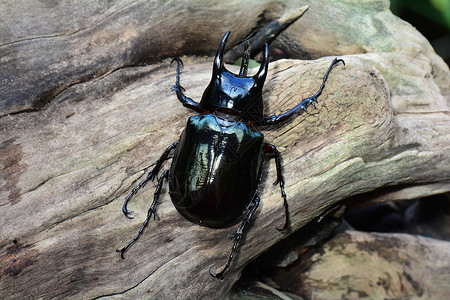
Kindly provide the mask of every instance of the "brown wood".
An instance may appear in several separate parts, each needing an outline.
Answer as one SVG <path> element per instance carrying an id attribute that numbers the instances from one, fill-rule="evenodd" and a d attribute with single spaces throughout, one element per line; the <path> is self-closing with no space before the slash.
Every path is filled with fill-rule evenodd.
<path id="1" fill-rule="evenodd" d="M 405 234 L 395 234 L 367 233 L 355 231 L 347 231 L 338 235 L 318 249 L 312 249 L 302 254 L 302 258 L 296 264 L 284 269 L 279 269 L 273 280 L 274 284 L 279 286 L 283 291 L 296 295 L 300 295 L 305 299 L 318 299 L 322 300 L 337 299 L 446 299 L 450 292 L 449 280 L 450 256 L 450 242 Z"/>
<path id="2" fill-rule="evenodd" d="M 162 298 L 167 299 L 218 298 L 227 294 L 246 263 L 338 202 L 360 194 L 386 201 L 450 191 L 450 116 L 449 112 L 450 76 L 448 67 L 434 52 L 429 44 L 414 28 L 391 15 L 385 1 L 332 5 L 327 1 L 251 2 L 218 2 L 205 6 L 203 1 L 180 2 L 116 1 L 97 3 L 89 1 L 34 2 L 26 5 L 13 1 L 0 3 L 0 154 L 0 226 L 0 294 L 10 298 L 83 299 L 116 294 L 124 298 Z M 212 58 L 199 58 L 204 55 L 213 55 L 224 32 L 231 29 L 230 48 L 286 13 L 307 3 L 309 10 L 270 44 L 272 57 L 315 58 L 332 55 L 312 61 L 280 60 L 270 64 L 264 94 L 267 114 L 280 113 L 315 92 L 327 67 L 335 56 L 345 59 L 347 66 L 338 65 L 332 72 L 317 107 L 289 122 L 264 131 L 267 141 L 276 145 L 282 154 L 292 229 L 280 234 L 275 227 L 283 224 L 283 209 L 279 189 L 271 184 L 275 178 L 275 164 L 269 160 L 258 193 L 263 201 L 224 282 L 211 278 L 207 269 L 222 267 L 233 242 L 226 237 L 236 228 L 220 230 L 205 228 L 190 223 L 177 213 L 164 187 L 158 210 L 160 222 L 152 222 L 123 261 L 115 251 L 129 241 L 140 227 L 153 196 L 153 184 L 149 184 L 129 203 L 137 218 L 128 221 L 121 213 L 123 200 L 167 146 L 177 140 L 191 112 L 181 106 L 170 89 L 175 80 L 175 68 L 169 66 L 170 58 L 183 55 L 185 65 L 181 80 L 188 96 L 198 100 L 210 79 Z"/>

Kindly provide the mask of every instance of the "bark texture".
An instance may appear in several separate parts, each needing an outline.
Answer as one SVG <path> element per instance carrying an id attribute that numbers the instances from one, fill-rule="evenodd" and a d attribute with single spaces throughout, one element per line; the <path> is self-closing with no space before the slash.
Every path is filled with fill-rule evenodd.
<path id="1" fill-rule="evenodd" d="M 392 15 L 387 1 L 212 1 L 121 1 L 97 2 L 77 1 L 0 1 L 0 220 L 0 294 L 13 299 L 44 298 L 49 299 L 134 298 L 169 299 L 218 298 L 227 295 L 244 265 L 274 244 L 309 222 L 326 209 L 350 197 L 362 202 L 407 199 L 450 191 L 450 75 L 448 67 L 435 53 L 425 38 L 410 25 Z M 275 227 L 283 224 L 284 217 L 279 188 L 271 185 L 275 178 L 275 163 L 268 159 L 259 192 L 262 203 L 224 281 L 214 280 L 208 273 L 209 268 L 217 269 L 226 262 L 232 242 L 226 236 L 236 228 L 217 230 L 194 225 L 177 214 L 165 187 L 158 208 L 159 221 L 151 222 L 141 238 L 122 260 L 116 252 L 139 230 L 153 197 L 153 184 L 149 184 L 129 203 L 136 216 L 133 220 L 126 219 L 120 211 L 124 198 L 151 167 L 167 146 L 177 140 L 192 112 L 181 106 L 170 88 L 175 82 L 175 68 L 168 66 L 171 58 L 181 55 L 185 62 L 181 82 L 188 96 L 199 100 L 211 77 L 212 57 L 224 32 L 232 30 L 227 48 L 232 48 L 263 29 L 272 22 L 306 4 L 310 7 L 304 15 L 272 39 L 270 45 L 272 58 L 288 58 L 271 62 L 263 96 L 267 115 L 287 110 L 316 91 L 328 66 L 336 55 L 345 60 L 347 66 L 338 65 L 333 70 L 317 106 L 291 121 L 263 131 L 267 141 L 277 146 L 282 155 L 292 228 L 281 234 Z"/>

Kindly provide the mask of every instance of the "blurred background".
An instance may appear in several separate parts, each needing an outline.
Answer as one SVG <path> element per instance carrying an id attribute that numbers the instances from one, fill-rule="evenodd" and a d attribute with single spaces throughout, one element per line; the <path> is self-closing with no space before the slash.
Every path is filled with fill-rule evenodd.
<path id="1" fill-rule="evenodd" d="M 428 39 L 438 55 L 442 57 L 449 66 L 450 64 L 450 0 L 391 0 L 391 4 L 390 8 L 393 13 L 411 24 Z"/>

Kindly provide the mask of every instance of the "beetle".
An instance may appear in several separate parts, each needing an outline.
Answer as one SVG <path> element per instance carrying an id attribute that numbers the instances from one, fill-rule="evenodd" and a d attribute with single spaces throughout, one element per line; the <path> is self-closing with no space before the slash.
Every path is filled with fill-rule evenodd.
<path id="1" fill-rule="evenodd" d="M 230 34 L 229 30 L 221 39 L 213 65 L 212 78 L 199 103 L 184 95 L 184 89 L 180 84 L 180 67 L 182 63 L 179 58 L 174 59 L 177 63 L 176 83 L 172 88 L 181 104 L 201 114 L 189 117 L 187 124 L 179 140 L 170 145 L 163 153 L 145 179 L 136 186 L 126 198 L 122 210 L 126 217 L 131 218 L 127 206 L 130 199 L 149 181 L 153 181 L 161 170 L 163 162 L 169 158 L 170 153 L 174 150 L 170 169 L 163 172 L 158 179 L 153 201 L 148 211 L 146 219 L 136 236 L 124 247 L 118 251 L 123 259 L 125 252 L 140 236 L 151 218 L 159 219 L 156 210 L 164 180 L 168 181 L 169 191 L 173 204 L 180 214 L 194 223 L 213 228 L 227 228 L 241 221 L 240 225 L 234 234 L 234 243 L 227 261 L 222 270 L 216 273 L 209 270 L 211 276 L 222 279 L 225 272 L 229 267 L 245 227 L 251 220 L 261 200 L 256 193 L 261 177 L 265 154 L 274 155 L 277 175 L 274 185 L 279 185 L 284 205 L 285 217 L 285 224 L 280 230 L 286 229 L 289 225 L 289 214 L 284 179 L 282 172 L 280 153 L 275 146 L 264 142 L 264 136 L 256 127 L 275 125 L 288 120 L 310 105 L 314 106 L 322 92 L 331 69 L 340 62 L 345 63 L 342 59 L 334 58 L 326 73 L 319 89 L 313 96 L 303 99 L 297 106 L 279 115 L 264 117 L 262 91 L 268 70 L 269 56 L 268 44 L 264 45 L 264 54 L 258 72 L 252 76 L 247 76 L 248 65 L 250 57 L 250 42 L 246 42 L 239 73 L 235 74 L 225 68 L 223 58 L 225 45 Z"/>

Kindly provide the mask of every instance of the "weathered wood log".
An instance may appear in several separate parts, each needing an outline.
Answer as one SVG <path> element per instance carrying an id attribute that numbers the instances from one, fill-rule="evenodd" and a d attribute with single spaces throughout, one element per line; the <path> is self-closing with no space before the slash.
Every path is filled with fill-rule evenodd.
<path id="1" fill-rule="evenodd" d="M 391 15 L 385 1 L 331 5 L 327 1 L 301 2 L 222 2 L 205 7 L 203 1 L 186 3 L 140 1 L 99 3 L 60 1 L 49 8 L 44 1 L 24 8 L 15 2 L 0 4 L 0 39 L 0 133 L 0 177 L 0 294 L 12 298 L 94 298 L 102 296 L 186 299 L 220 297 L 227 294 L 245 264 L 291 232 L 300 228 L 327 208 L 351 196 L 360 195 L 388 200 L 408 191 L 408 197 L 450 191 L 450 119 L 448 106 L 450 90 L 449 70 L 423 37 L 409 25 Z M 128 221 L 121 213 L 122 201 L 133 185 L 142 178 L 166 147 L 178 138 L 191 112 L 183 108 L 169 89 L 175 81 L 175 71 L 165 58 L 187 54 L 181 81 L 190 97 L 199 99 L 211 76 L 211 57 L 207 61 L 193 56 L 213 55 L 221 36 L 227 30 L 232 30 L 229 47 L 236 45 L 291 9 L 310 4 L 308 12 L 271 42 L 272 57 L 315 58 L 327 55 L 339 55 L 347 61 L 333 70 L 316 109 L 276 128 L 264 131 L 267 140 L 276 145 L 282 154 L 291 219 L 291 230 L 280 234 L 275 227 L 283 223 L 283 209 L 278 187 L 272 187 L 275 171 L 274 163 L 268 160 L 259 192 L 262 204 L 224 281 L 212 279 L 207 269 L 223 266 L 232 243 L 226 237 L 234 228 L 218 230 L 201 227 L 188 222 L 175 211 L 165 188 L 158 209 L 161 221 L 151 223 L 123 261 L 115 251 L 126 243 L 140 227 L 153 195 L 152 184 L 148 185 L 129 205 L 137 218 Z M 282 60 L 271 63 L 264 93 L 267 114 L 279 113 L 315 92 L 332 57 L 312 61 Z"/>
<path id="2" fill-rule="evenodd" d="M 272 279 L 274 285 L 278 286 L 282 291 L 301 296 L 305 299 L 402 299 L 446 299 L 450 292 L 450 275 L 448 271 L 450 267 L 450 242 L 405 234 L 393 234 L 367 233 L 355 231 L 347 231 L 339 234 L 321 247 L 309 250 L 302 255 L 302 259 L 287 268 L 279 269 Z"/>

